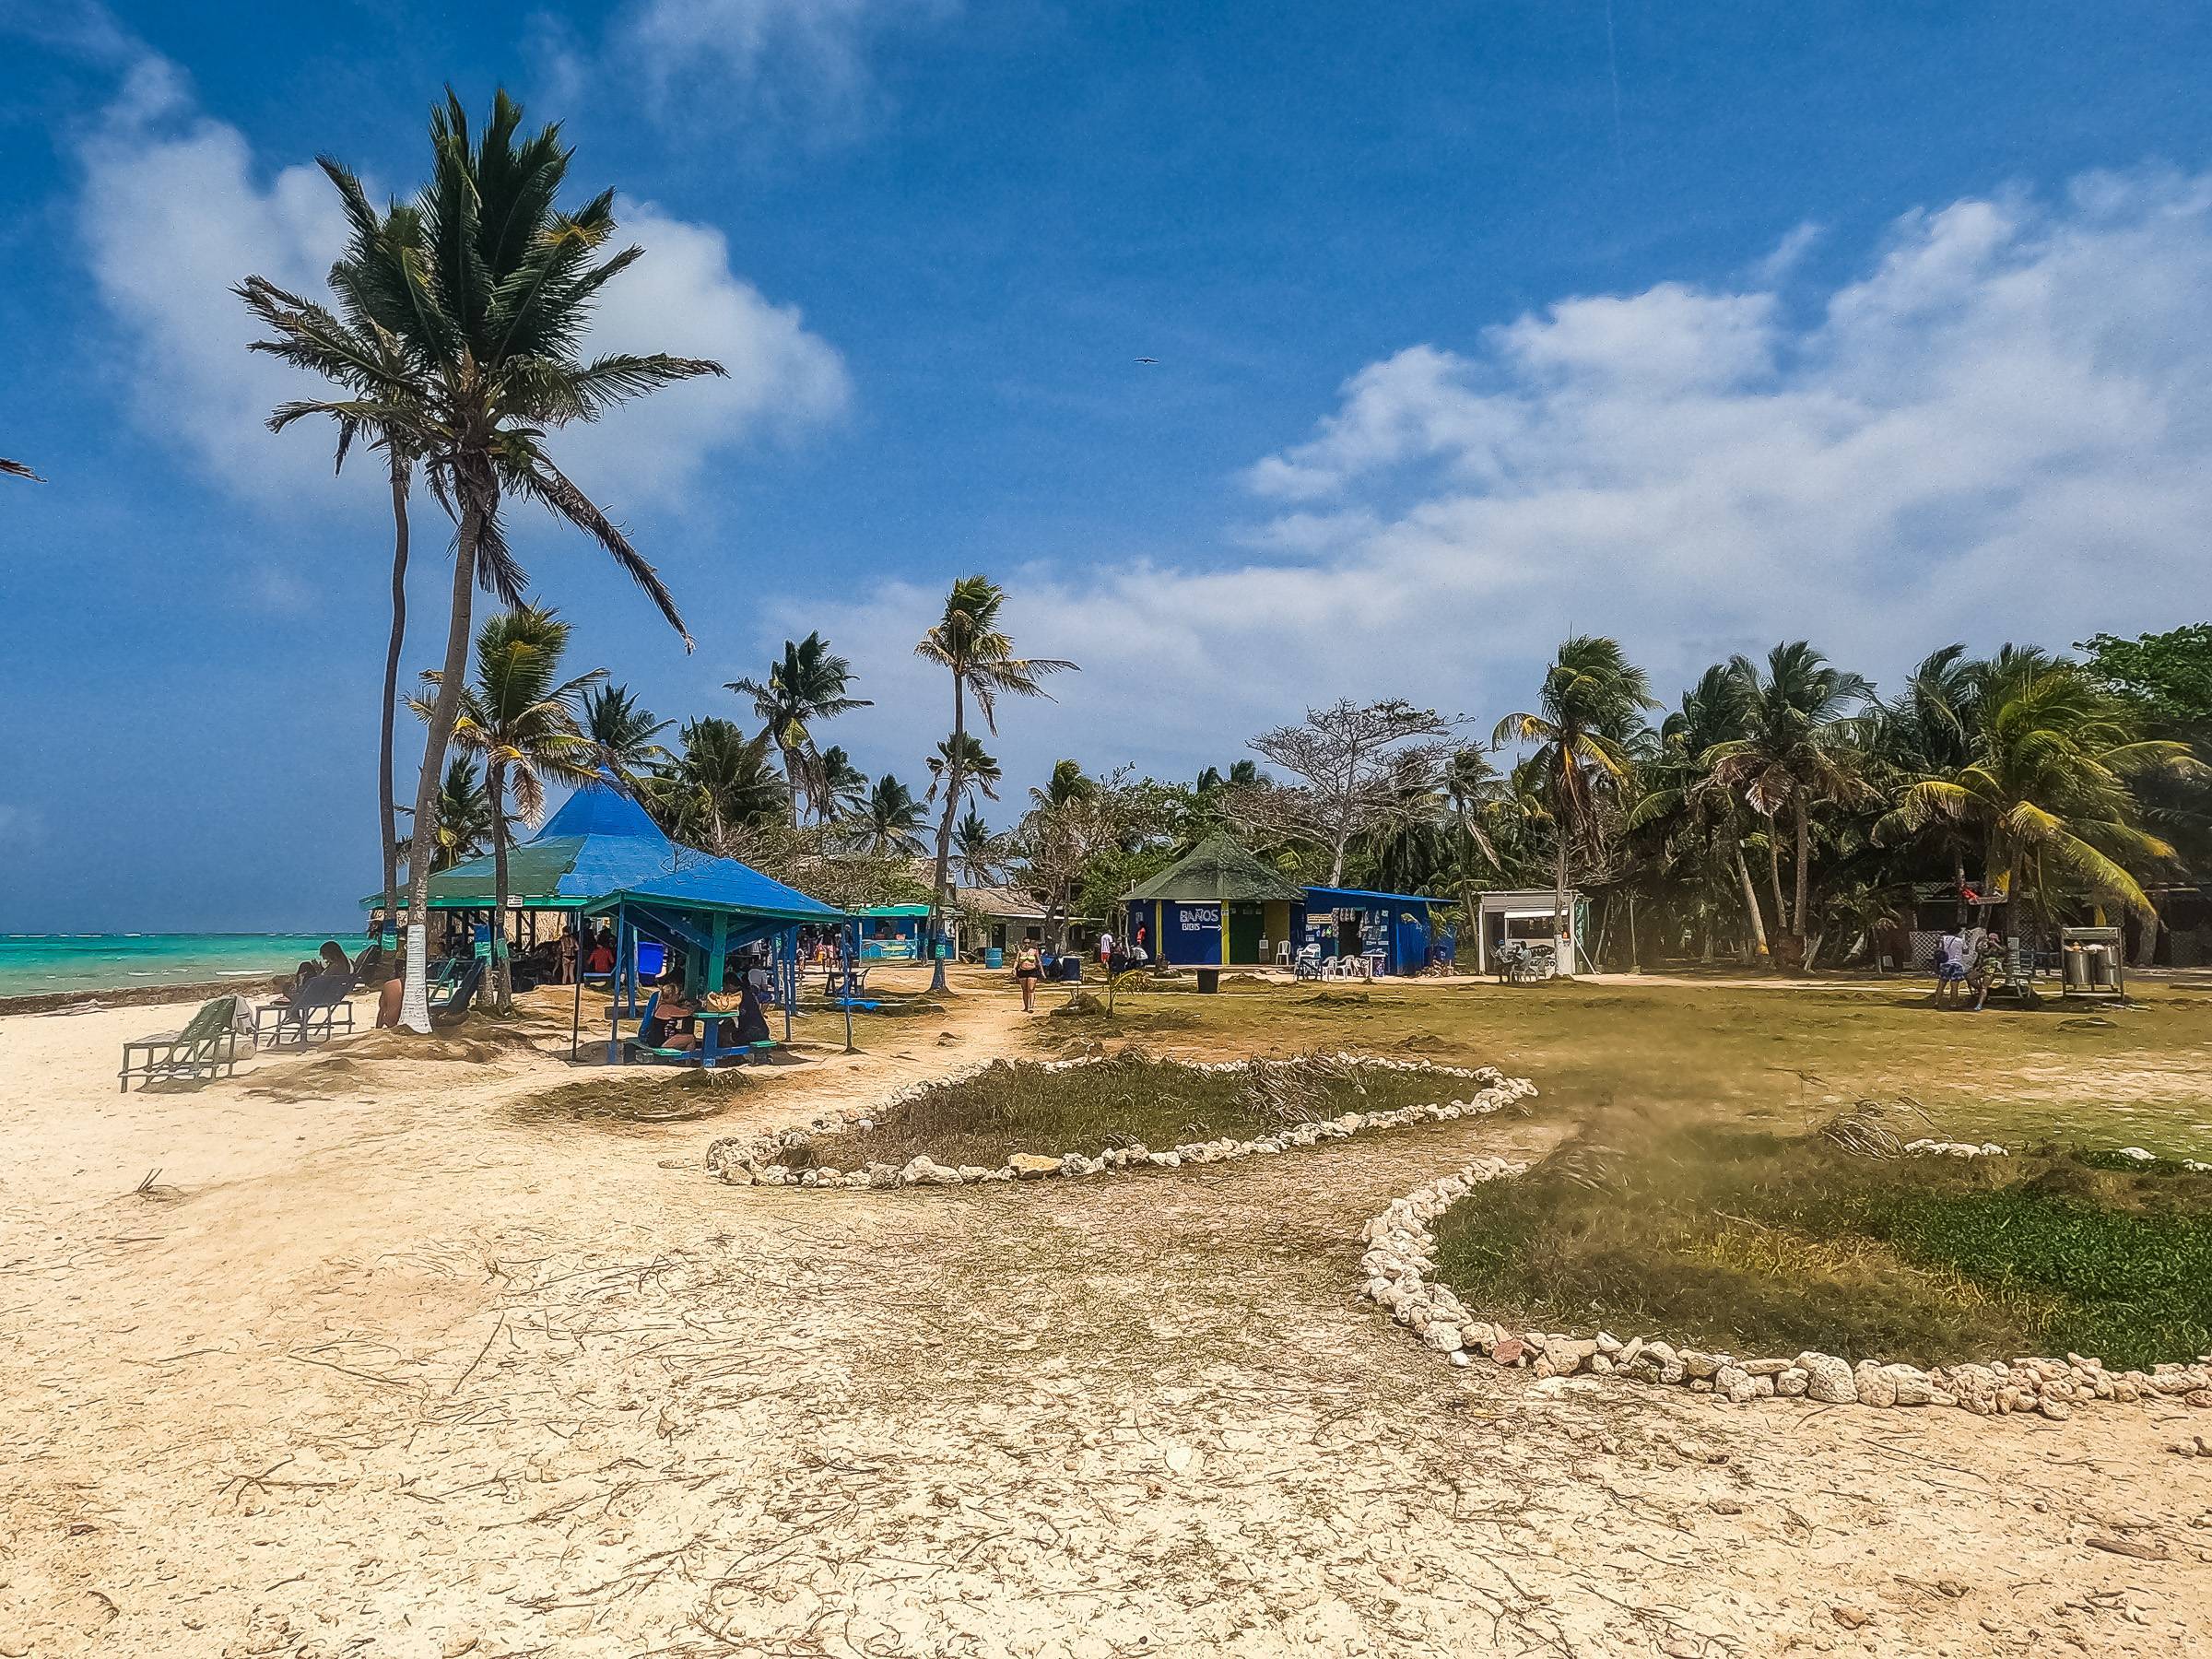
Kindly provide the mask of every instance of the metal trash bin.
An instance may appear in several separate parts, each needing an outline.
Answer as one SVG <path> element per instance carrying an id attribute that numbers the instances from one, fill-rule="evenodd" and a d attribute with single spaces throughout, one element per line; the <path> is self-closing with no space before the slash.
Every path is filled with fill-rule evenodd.
<path id="1" fill-rule="evenodd" d="M 1217 967 L 1201 967 L 1196 970 L 1197 989 L 1200 994 L 1218 994 L 1219 988 L 1220 970 Z"/>

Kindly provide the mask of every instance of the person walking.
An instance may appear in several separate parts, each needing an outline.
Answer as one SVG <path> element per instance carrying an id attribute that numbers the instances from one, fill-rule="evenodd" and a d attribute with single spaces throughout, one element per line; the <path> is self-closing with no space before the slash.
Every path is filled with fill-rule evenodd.
<path id="1" fill-rule="evenodd" d="M 1041 955 L 1036 939 L 1025 938 L 1017 956 L 1015 967 L 1015 976 L 1020 990 L 1025 1014 L 1034 1014 L 1036 986 L 1041 975 Z"/>

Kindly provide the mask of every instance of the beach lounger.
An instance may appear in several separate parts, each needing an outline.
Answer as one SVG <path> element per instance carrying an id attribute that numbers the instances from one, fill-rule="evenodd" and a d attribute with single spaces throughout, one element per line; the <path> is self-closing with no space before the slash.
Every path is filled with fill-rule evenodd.
<path id="1" fill-rule="evenodd" d="M 485 971 L 485 964 L 480 959 L 467 963 L 457 978 L 440 998 L 429 1003 L 429 1011 L 433 1027 L 456 1025 L 465 1018 L 477 994 Z"/>
<path id="2" fill-rule="evenodd" d="M 288 1041 L 303 1047 L 314 1041 L 330 1040 L 342 1029 L 350 1035 L 354 1028 L 352 1009 L 347 998 L 354 987 L 351 975 L 330 973 L 314 976 L 294 992 L 288 1001 L 265 1004 L 256 1010 L 254 1038 L 256 1045 L 279 1046 Z"/>
<path id="3" fill-rule="evenodd" d="M 125 1093 L 134 1076 L 147 1079 L 205 1078 L 221 1068 L 225 1076 L 233 1074 L 238 1061 L 235 1021 L 238 998 L 225 995 L 207 1002 L 181 1031 L 126 1042 L 124 1046 L 119 1091 Z M 132 1056 L 141 1051 L 145 1057 L 135 1066 Z"/>

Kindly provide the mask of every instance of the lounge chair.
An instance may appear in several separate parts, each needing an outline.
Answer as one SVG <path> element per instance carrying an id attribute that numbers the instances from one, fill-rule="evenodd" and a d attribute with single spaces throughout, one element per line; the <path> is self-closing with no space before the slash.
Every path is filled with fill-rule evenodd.
<path id="1" fill-rule="evenodd" d="M 181 1031 L 142 1039 L 124 1044 L 119 1092 L 126 1092 L 133 1076 L 147 1079 L 202 1078 L 213 1076 L 218 1067 L 226 1076 L 233 1074 L 237 1064 L 236 996 L 225 996 L 207 1001 Z M 143 1050 L 145 1058 L 134 1066 L 133 1054 Z"/>
<path id="2" fill-rule="evenodd" d="M 433 1026 L 452 1026 L 460 1023 L 465 1017 L 477 994 L 485 971 L 485 963 L 480 959 L 468 962 L 441 997 L 429 1003 L 429 1013 Z"/>
<path id="3" fill-rule="evenodd" d="M 352 1009 L 347 998 L 354 987 L 352 975 L 331 972 L 315 975 L 295 990 L 286 1001 L 265 1004 L 256 1010 L 254 1037 L 257 1047 L 265 1040 L 273 1047 L 290 1041 L 303 1047 L 312 1041 L 330 1040 L 341 1028 L 349 1035 L 354 1028 Z"/>

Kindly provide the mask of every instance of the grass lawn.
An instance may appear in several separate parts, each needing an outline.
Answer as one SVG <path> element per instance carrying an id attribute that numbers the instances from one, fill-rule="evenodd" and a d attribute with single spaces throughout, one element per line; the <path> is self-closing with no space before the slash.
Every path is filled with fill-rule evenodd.
<path id="1" fill-rule="evenodd" d="M 1040 1018 L 1030 1027 L 1038 1042 L 1129 1038 L 1159 1052 L 1201 1057 L 1347 1049 L 1473 1065 L 1491 1064 L 1539 1085 L 1539 1108 L 1578 1120 L 1615 1104 L 1648 1108 L 1664 1119 L 1802 1130 L 1859 1098 L 1915 1097 L 1947 1137 L 2021 1146 L 2050 1140 L 2093 1147 L 2136 1146 L 2166 1156 L 2212 1159 L 2212 990 L 2137 982 L 2138 1007 L 1943 1014 L 1928 1006 L 1924 982 L 1850 981 L 1796 989 L 1653 978 L 1631 982 L 1559 982 L 1518 988 L 1471 981 L 1359 987 L 1279 985 L 1208 996 L 1174 993 L 1123 994 L 1114 1020 Z"/>
<path id="2" fill-rule="evenodd" d="M 1154 1151 L 1227 1137 L 1243 1141 L 1320 1119 L 1464 1098 L 1480 1086 L 1470 1080 L 1318 1060 L 1288 1059 L 1223 1073 L 1129 1052 L 1089 1065 L 1052 1070 L 1031 1062 L 996 1062 L 971 1077 L 935 1086 L 891 1108 L 865 1129 L 856 1125 L 812 1139 L 809 1161 L 847 1171 L 879 1162 L 900 1165 L 924 1152 L 940 1163 L 996 1168 L 1012 1153 L 1098 1155 L 1108 1147 L 1140 1144 Z"/>
<path id="3" fill-rule="evenodd" d="M 1471 1305 L 1528 1327 L 1663 1335 L 1743 1355 L 1786 1357 L 1803 1349 L 1928 1364 L 2020 1355 L 2094 1354 L 2124 1368 L 2192 1359 L 2212 1347 L 2212 1174 L 2050 1148 L 2003 1159 L 1879 1158 L 1845 1150 L 1825 1136 L 1700 1125 L 1665 1127 L 1625 1111 L 1602 1119 L 1524 1177 L 1477 1189 L 1438 1221 L 1440 1275 Z"/>

